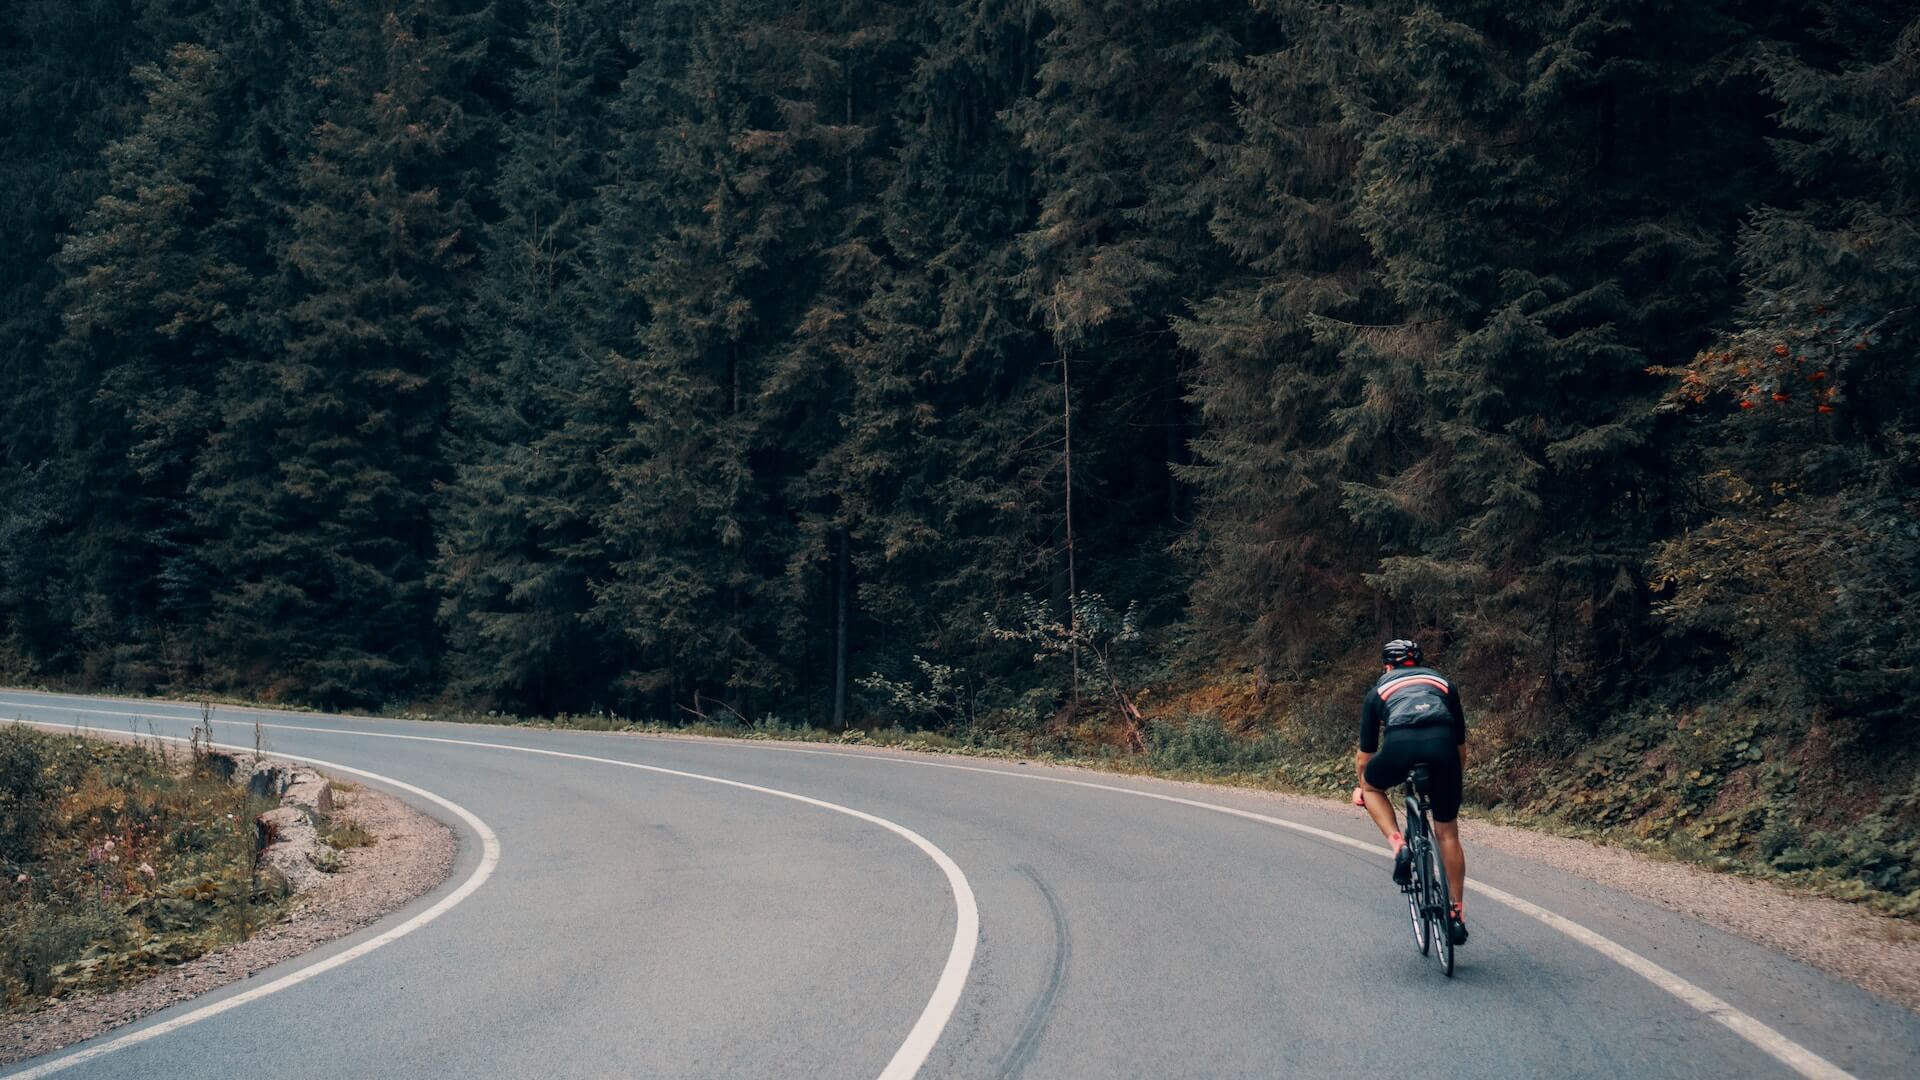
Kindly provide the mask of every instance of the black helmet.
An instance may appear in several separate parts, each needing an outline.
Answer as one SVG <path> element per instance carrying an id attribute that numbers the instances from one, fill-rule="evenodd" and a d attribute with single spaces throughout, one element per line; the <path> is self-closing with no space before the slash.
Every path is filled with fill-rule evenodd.
<path id="1" fill-rule="evenodd" d="M 1421 664 L 1424 660 L 1422 649 L 1417 642 L 1406 639 L 1395 639 L 1382 646 L 1381 657 L 1384 664 L 1397 667 L 1409 662 L 1415 665 Z"/>

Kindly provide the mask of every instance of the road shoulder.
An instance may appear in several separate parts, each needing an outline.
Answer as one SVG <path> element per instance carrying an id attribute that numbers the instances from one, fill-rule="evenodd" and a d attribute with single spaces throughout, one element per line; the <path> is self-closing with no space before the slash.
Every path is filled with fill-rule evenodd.
<path id="1" fill-rule="evenodd" d="M 300 956 L 366 926 L 423 895 L 448 878 L 458 846 L 450 828 L 388 794 L 357 785 L 350 791 L 336 793 L 335 818 L 358 822 L 377 842 L 344 852 L 344 867 L 295 899 L 287 917 L 250 938 L 164 970 L 139 983 L 112 992 L 50 1002 L 34 1010 L 0 1019 L 0 1067 L 86 1040 L 174 1005 L 251 976 L 273 965 Z"/>

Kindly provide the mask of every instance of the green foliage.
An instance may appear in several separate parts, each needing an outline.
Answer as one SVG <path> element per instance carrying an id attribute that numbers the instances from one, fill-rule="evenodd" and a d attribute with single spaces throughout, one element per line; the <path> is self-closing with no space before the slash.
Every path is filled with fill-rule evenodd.
<path id="1" fill-rule="evenodd" d="M 1002 626 L 991 612 L 985 614 L 989 637 L 1030 647 L 1034 664 L 1053 664 L 1085 655 L 1094 666 L 1095 676 L 1101 681 L 1118 685 L 1122 675 L 1115 665 L 1125 656 L 1121 648 L 1141 641 L 1138 604 L 1130 602 L 1124 612 L 1115 613 L 1101 594 L 1083 590 L 1072 597 L 1069 613 L 1063 620 L 1046 601 L 1028 595 L 1019 605 L 1020 619 L 1018 626 Z"/>
<path id="2" fill-rule="evenodd" d="M 1902 106 L 1920 87 L 1920 21 L 1882 4 L 1831 13 L 1834 37 L 1816 46 L 1771 43 L 1760 50 L 1758 65 L 1781 106 L 1786 135 L 1772 145 L 1783 173 L 1805 188 L 1804 198 L 1758 212 L 1739 237 L 1747 293 L 1739 325 L 1684 365 L 1656 369 L 1675 381 L 1667 407 L 1686 420 L 1697 494 L 1684 531 L 1655 545 L 1652 564 L 1667 593 L 1660 612 L 1687 644 L 1733 643 L 1741 660 L 1841 715 L 1872 721 L 1876 738 L 1910 736 L 1911 643 L 1920 626 L 1912 599 L 1920 589 L 1920 539 L 1914 494 L 1920 473 L 1920 380 L 1911 359 L 1918 344 L 1912 284 L 1920 273 L 1920 242 L 1910 224 L 1920 201 L 1920 132 Z M 1852 58 L 1841 63 L 1828 51 L 1837 46 Z"/>
<path id="3" fill-rule="evenodd" d="M 598 398 L 612 396 L 599 375 L 601 319 L 590 244 L 601 215 L 595 190 L 608 179 L 605 85 L 612 81 L 611 29 L 583 3 L 547 4 L 514 42 L 519 66 L 513 71 L 511 112 L 501 120 L 506 151 L 490 193 L 503 215 L 484 228 L 480 264 L 464 321 L 465 351 L 452 378 L 451 417 L 443 451 L 453 470 L 434 513 L 437 554 L 432 581 L 447 642 L 446 669 L 451 692 L 486 705 L 520 702 L 547 713 L 583 707 L 606 674 L 607 647 L 585 622 L 592 580 L 605 576 L 605 540 L 593 529 L 592 514 L 610 498 L 595 456 L 610 443 L 617 410 Z"/>
<path id="4" fill-rule="evenodd" d="M 214 581 L 210 616 L 226 682 L 256 684 L 333 705 L 378 701 L 428 676 L 434 652 L 433 610 L 425 579 L 432 548 L 426 501 L 440 472 L 435 443 L 444 414 L 446 370 L 460 338 L 454 317 L 469 215 L 455 157 L 470 134 L 459 79 L 471 57 L 463 23 L 428 3 L 410 3 L 388 12 L 345 5 L 302 9 L 310 52 L 303 60 L 306 96 L 288 104 L 302 124 L 287 182 L 292 202 L 269 295 L 275 341 L 222 374 L 224 427 L 203 456 L 196 477 L 198 522 L 211 534 L 201 554 Z"/>
<path id="5" fill-rule="evenodd" d="M 1262 771 L 1291 756 L 1285 744 L 1271 736 L 1255 739 L 1236 736 L 1228 731 L 1218 717 L 1207 713 L 1176 719 L 1154 721 L 1148 728 L 1148 759 L 1156 769 L 1175 772 L 1210 772 L 1225 775 Z"/>
<path id="6" fill-rule="evenodd" d="M 48 757 L 45 744 L 22 726 L 11 725 L 0 729 L 0 859 L 11 865 L 22 863 L 36 854 L 43 834 L 67 779 Z"/>

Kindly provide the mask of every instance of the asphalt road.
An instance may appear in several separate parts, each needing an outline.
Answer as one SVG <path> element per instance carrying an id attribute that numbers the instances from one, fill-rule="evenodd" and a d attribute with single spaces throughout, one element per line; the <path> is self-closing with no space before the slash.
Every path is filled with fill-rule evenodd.
<path id="1" fill-rule="evenodd" d="M 1765 948 L 1552 869 L 1469 847 L 1470 872 L 1511 902 L 1483 893 L 1468 902 L 1473 936 L 1451 981 L 1414 951 L 1378 838 L 1356 810 L 1303 808 L 1260 795 L 1034 766 L 867 751 L 255 712 L 222 706 L 213 714 L 218 741 L 252 746 L 257 718 L 268 750 L 365 770 L 434 794 L 395 790 L 460 833 L 462 854 L 445 886 L 363 933 L 9 1074 L 85 1077 L 880 1077 L 1428 1076 L 1433 1077 L 1920 1076 L 1920 1017 Z M 193 706 L 0 691 L 0 718 L 183 737 L 199 715 Z M 259 990 L 398 929 L 404 934 L 309 978 L 184 1025 L 209 1005 Z M 113 1047 L 62 1069 L 71 1054 Z"/>

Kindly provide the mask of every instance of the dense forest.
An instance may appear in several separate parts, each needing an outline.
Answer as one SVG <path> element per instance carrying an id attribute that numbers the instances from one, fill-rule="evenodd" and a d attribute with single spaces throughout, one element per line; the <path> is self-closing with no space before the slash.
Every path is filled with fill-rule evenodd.
<path id="1" fill-rule="evenodd" d="M 1341 731 L 1383 636 L 1417 635 L 1510 739 L 1588 734 L 1646 703 L 1808 717 L 1850 740 L 1910 739 L 1920 562 L 1920 27 L 1911 2 L 1095 0 L 289 0 L 11 0 L 0 8 L 0 669 L 14 679 L 142 690 L 211 690 L 345 708 L 439 698 L 507 712 L 1035 730 L 1099 722 L 1137 746 L 1158 705 L 1207 682 L 1243 680 L 1268 719 Z"/>

